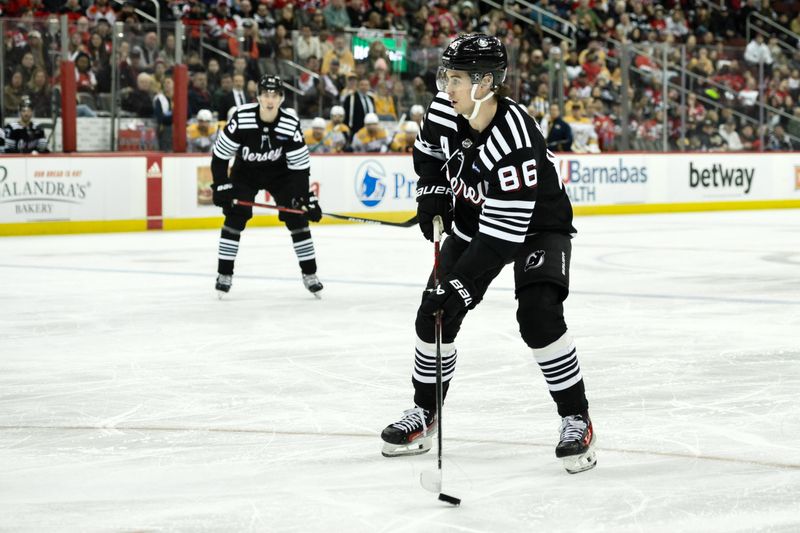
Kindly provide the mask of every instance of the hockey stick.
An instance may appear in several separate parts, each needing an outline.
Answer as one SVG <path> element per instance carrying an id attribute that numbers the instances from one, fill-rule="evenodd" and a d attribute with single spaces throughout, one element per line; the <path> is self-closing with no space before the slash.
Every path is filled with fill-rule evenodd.
<path id="1" fill-rule="evenodd" d="M 323 212 L 322 215 L 332 218 L 354 222 L 370 224 L 383 225 L 406 228 L 411 227 L 417 224 L 417 215 L 406 221 L 400 222 L 395 222 L 340 214 Z M 234 199 L 232 204 L 237 205 L 266 208 L 289 213 L 300 214 L 308 214 L 303 210 L 274 205 L 248 201 L 244 200 Z"/>
<path id="2" fill-rule="evenodd" d="M 441 343 L 442 339 L 442 311 L 438 310 L 435 314 L 436 373 L 437 429 L 438 448 L 437 453 L 437 469 L 424 471 L 420 475 L 420 483 L 425 489 L 435 493 L 439 493 L 438 499 L 447 503 L 457 506 L 461 503 L 460 499 L 441 492 L 442 482 L 442 458 L 443 454 L 442 419 L 443 396 Z M 444 230 L 442 218 L 438 215 L 433 218 L 434 236 L 434 252 L 433 285 L 435 291 L 439 285 L 439 257 L 441 238 Z"/>

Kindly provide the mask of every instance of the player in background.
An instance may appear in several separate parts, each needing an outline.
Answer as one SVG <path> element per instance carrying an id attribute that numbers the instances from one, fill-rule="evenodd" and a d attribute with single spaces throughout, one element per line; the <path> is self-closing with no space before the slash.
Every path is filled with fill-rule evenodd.
<path id="1" fill-rule="evenodd" d="M 33 108 L 30 100 L 27 96 L 22 98 L 19 108 L 19 121 L 9 123 L 4 129 L 5 144 L 4 149 L 0 148 L 6 153 L 45 153 L 49 152 L 46 136 L 43 129 L 32 122 L 33 114 Z"/>
<path id="2" fill-rule="evenodd" d="M 274 197 L 277 204 L 305 210 L 305 215 L 280 212 L 279 216 L 290 232 L 305 287 L 317 297 L 323 286 L 316 274 L 317 270 L 314 246 L 308 222 L 321 220 L 322 212 L 315 194 L 309 190 L 310 159 L 297 116 L 280 107 L 285 97 L 282 82 L 278 76 L 266 75 L 259 81 L 258 102 L 238 106 L 218 136 L 212 152 L 213 203 L 222 208 L 225 215 L 219 242 L 217 290 L 221 296 L 230 290 L 241 234 L 252 215 L 252 208 L 233 204 L 234 199 L 253 201 L 259 190 L 266 190 Z M 235 159 L 229 176 L 228 169 L 230 159 Z"/>
<path id="3" fill-rule="evenodd" d="M 412 378 L 415 407 L 406 411 L 401 419 L 382 430 L 384 456 L 412 455 L 429 451 L 436 428 L 436 356 L 434 312 L 443 311 L 443 329 L 441 345 L 444 396 L 454 375 L 457 353 L 454 342 L 466 313 L 477 306 L 491 282 L 507 264 L 513 263 L 519 330 L 542 372 L 562 421 L 556 453 L 571 474 L 595 467 L 594 434 L 574 342 L 564 321 L 563 302 L 568 294 L 573 210 L 555 165 L 555 156 L 548 151 L 542 132 L 523 107 L 505 96 L 509 89 L 502 85 L 508 68 L 505 46 L 495 37 L 477 34 L 458 37 L 444 50 L 437 80 L 439 92 L 428 108 L 413 151 L 415 170 L 419 177 L 417 193 L 419 225 L 426 239 L 433 240 L 433 217 L 442 216 L 448 235 L 440 249 L 440 286 L 434 287 L 430 277 L 415 322 L 417 338 Z"/>

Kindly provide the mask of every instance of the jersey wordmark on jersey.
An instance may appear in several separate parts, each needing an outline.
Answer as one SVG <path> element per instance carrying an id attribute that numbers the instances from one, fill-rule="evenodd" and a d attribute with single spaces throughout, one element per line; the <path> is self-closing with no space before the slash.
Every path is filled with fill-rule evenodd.
<path id="1" fill-rule="evenodd" d="M 234 170 L 238 170 L 278 173 L 289 171 L 308 171 L 310 167 L 309 153 L 301 131 L 299 120 L 284 109 L 280 109 L 275 121 L 271 123 L 264 122 L 259 116 L 259 103 L 240 105 L 217 138 L 213 151 L 215 157 L 225 160 L 235 158 Z"/>
<path id="2" fill-rule="evenodd" d="M 454 233 L 468 242 L 479 233 L 503 246 L 513 248 L 525 241 L 526 237 L 538 231 L 576 232 L 572 226 L 572 209 L 560 178 L 554 154 L 547 149 L 545 139 L 536 121 L 528 115 L 524 108 L 509 98 L 500 99 L 494 118 L 481 133 L 471 129 L 466 118 L 457 115 L 445 93 L 439 93 L 429 106 L 420 132 L 415 143 L 414 158 L 416 172 L 425 183 L 448 183 L 455 197 Z"/>

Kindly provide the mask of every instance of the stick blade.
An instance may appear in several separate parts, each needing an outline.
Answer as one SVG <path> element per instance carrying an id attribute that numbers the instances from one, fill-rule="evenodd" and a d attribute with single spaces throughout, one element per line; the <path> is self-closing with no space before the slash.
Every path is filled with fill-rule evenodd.
<path id="1" fill-rule="evenodd" d="M 420 482 L 423 488 L 434 493 L 440 493 L 442 485 L 442 474 L 440 470 L 425 470 L 420 475 Z"/>
<path id="2" fill-rule="evenodd" d="M 442 493 L 440 493 L 438 497 L 439 500 L 445 502 L 454 506 L 460 506 L 461 502 L 461 499 L 459 498 Z"/>

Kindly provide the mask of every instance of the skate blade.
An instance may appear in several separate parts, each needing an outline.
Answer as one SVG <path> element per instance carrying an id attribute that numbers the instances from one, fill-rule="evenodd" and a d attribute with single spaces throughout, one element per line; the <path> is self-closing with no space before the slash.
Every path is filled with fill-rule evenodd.
<path id="1" fill-rule="evenodd" d="M 422 487 L 427 490 L 434 493 L 440 493 L 442 486 L 442 471 L 437 469 L 435 470 L 429 470 L 423 471 L 420 475 L 420 482 Z"/>
<path id="2" fill-rule="evenodd" d="M 382 451 L 382 455 L 385 457 L 410 456 L 419 455 L 426 453 L 432 448 L 432 435 L 428 434 L 428 436 L 417 440 L 410 444 L 400 445 L 384 442 Z"/>
<path id="3" fill-rule="evenodd" d="M 315 298 L 315 299 L 320 300 L 322 299 L 320 294 L 318 293 L 320 292 L 314 292 L 312 293 Z"/>
<path id="4" fill-rule="evenodd" d="M 227 293 L 227 292 L 219 290 L 217 292 L 218 299 L 220 300 L 224 299 L 223 298 Z"/>
<path id="5" fill-rule="evenodd" d="M 573 456 L 562 458 L 564 469 L 571 474 L 577 474 L 594 468 L 597 464 L 596 455 L 593 449 L 591 449 L 580 455 Z"/>

